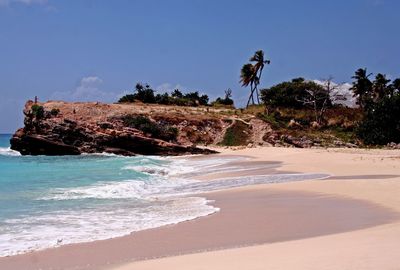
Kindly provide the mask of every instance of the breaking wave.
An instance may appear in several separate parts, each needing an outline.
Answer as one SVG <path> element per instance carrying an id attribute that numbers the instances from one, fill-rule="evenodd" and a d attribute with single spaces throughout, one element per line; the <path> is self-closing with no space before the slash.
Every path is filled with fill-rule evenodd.
<path id="1" fill-rule="evenodd" d="M 249 163 L 244 166 L 239 165 L 242 161 L 246 161 L 247 157 L 219 157 L 195 158 L 127 157 L 105 154 L 56 157 L 39 156 L 8 158 L 1 158 L 6 161 L 0 164 L 2 171 L 0 175 L 0 256 L 6 256 L 63 245 L 111 238 L 126 235 L 134 232 L 189 220 L 215 213 L 220 210 L 200 194 L 211 191 L 222 190 L 241 186 L 324 178 L 325 174 L 279 174 L 221 178 L 211 181 L 197 181 L 194 177 L 208 173 L 238 172 L 244 170 L 275 168 L 277 164 L 269 164 Z M 3 146 L 0 150 L 0 156 L 20 156 L 17 152 Z"/>
<path id="2" fill-rule="evenodd" d="M 11 150 L 10 147 L 0 147 L 0 155 L 5 156 L 20 156 L 21 154 L 17 151 Z"/>

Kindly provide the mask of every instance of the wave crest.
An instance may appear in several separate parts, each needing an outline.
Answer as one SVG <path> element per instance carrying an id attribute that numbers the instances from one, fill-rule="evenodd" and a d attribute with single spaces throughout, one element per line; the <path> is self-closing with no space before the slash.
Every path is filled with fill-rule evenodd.
<path id="1" fill-rule="evenodd" d="M 21 154 L 17 151 L 13 150 L 9 147 L 0 147 L 0 155 L 5 156 L 21 156 Z"/>

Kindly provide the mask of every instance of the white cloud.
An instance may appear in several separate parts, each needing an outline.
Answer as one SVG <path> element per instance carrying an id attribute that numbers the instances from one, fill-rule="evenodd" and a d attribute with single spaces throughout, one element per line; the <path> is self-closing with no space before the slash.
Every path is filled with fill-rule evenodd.
<path id="1" fill-rule="evenodd" d="M 83 77 L 80 82 L 80 87 L 93 87 L 98 86 L 103 83 L 103 80 L 100 78 L 96 76 L 90 76 L 86 77 Z"/>
<path id="2" fill-rule="evenodd" d="M 19 4 L 30 5 L 36 5 L 34 4 L 40 5 L 44 5 L 48 3 L 48 0 L 0 0 L 0 6 L 8 6 L 15 3 Z"/>
<path id="3" fill-rule="evenodd" d="M 176 84 L 174 85 L 170 83 L 163 83 L 155 88 L 156 91 L 161 92 L 171 92 L 176 89 L 179 89 L 181 91 L 186 91 L 186 88 L 179 84 Z"/>
<path id="4" fill-rule="evenodd" d="M 22 3 L 27 5 L 36 4 L 46 4 L 47 2 L 47 0 L 12 0 L 10 1 Z"/>
<path id="5" fill-rule="evenodd" d="M 121 93 L 117 93 L 110 91 L 105 91 L 101 89 L 103 81 L 102 79 L 96 76 L 90 76 L 86 77 L 83 77 L 76 88 L 70 91 L 59 91 L 52 94 L 51 99 L 59 100 L 72 101 L 94 101 L 113 102 L 117 101 L 118 97 L 122 95 Z"/>
<path id="6" fill-rule="evenodd" d="M 347 100 L 339 100 L 333 103 L 344 105 L 348 107 L 356 107 L 356 99 L 357 98 L 353 97 L 353 92 L 349 89 L 353 86 L 351 85 L 353 84 L 347 83 L 340 84 L 332 82 L 332 87 L 333 87 L 337 88 L 335 89 L 336 93 L 344 97 Z M 312 80 L 316 83 L 320 85 L 325 85 L 326 81 L 314 80 Z"/>

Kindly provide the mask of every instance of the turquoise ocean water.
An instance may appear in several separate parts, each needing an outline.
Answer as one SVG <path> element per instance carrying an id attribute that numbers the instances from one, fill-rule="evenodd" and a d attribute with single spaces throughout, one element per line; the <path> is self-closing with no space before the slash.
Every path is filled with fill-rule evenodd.
<path id="1" fill-rule="evenodd" d="M 188 220 L 214 213 L 220 209 L 209 204 L 206 199 L 194 194 L 246 185 L 271 183 L 320 178 L 326 176 L 319 174 L 289 174 L 223 178 L 212 181 L 193 181 L 193 176 L 216 172 L 231 172 L 244 170 L 238 164 L 245 157 L 226 157 L 210 156 L 206 158 L 194 159 L 184 157 L 176 158 L 166 158 L 142 156 L 132 157 L 125 157 L 113 155 L 48 156 L 22 156 L 8 148 L 11 135 L 0 135 L 0 257 L 67 244 L 112 238 L 133 232 Z M 259 169 L 260 163 L 253 168 L 246 165 L 246 169 Z M 273 167 L 277 164 L 263 165 L 263 169 L 268 166 Z"/>
<path id="2" fill-rule="evenodd" d="M 126 157 L 107 155 L 90 155 L 57 157 L 35 156 L 21 156 L 9 149 L 10 135 L 0 135 L 0 256 L 8 255 L 70 243 L 109 238 L 126 234 L 135 231 L 183 221 L 212 213 L 216 209 L 207 205 L 204 198 L 166 198 L 160 199 L 158 193 L 163 189 L 179 185 L 187 181 L 167 181 L 166 171 L 171 169 L 171 162 L 165 159 L 148 157 Z"/>

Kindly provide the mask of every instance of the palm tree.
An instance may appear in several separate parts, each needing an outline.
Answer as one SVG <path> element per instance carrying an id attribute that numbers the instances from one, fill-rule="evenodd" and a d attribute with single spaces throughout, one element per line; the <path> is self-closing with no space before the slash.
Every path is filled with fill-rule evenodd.
<path id="1" fill-rule="evenodd" d="M 246 107 L 248 107 L 251 99 L 253 104 L 254 104 L 254 96 L 253 98 L 254 90 L 254 86 L 257 81 L 258 83 L 258 81 L 255 70 L 255 66 L 249 63 L 244 65 L 243 66 L 241 70 L 240 81 L 242 84 L 242 86 L 246 87 L 250 85 L 250 89 L 251 87 L 249 98 Z"/>
<path id="2" fill-rule="evenodd" d="M 393 80 L 392 85 L 394 89 L 400 91 L 400 78 L 396 78 L 398 79 Z"/>
<path id="3" fill-rule="evenodd" d="M 248 60 L 251 62 L 255 62 L 254 67 L 254 71 L 258 79 L 255 82 L 255 88 L 258 104 L 259 102 L 259 96 L 258 89 L 258 85 L 261 79 L 263 69 L 265 65 L 266 64 L 270 64 L 270 60 L 265 60 L 264 58 L 264 54 L 263 50 L 259 50 L 254 53 L 254 55 Z"/>
<path id="4" fill-rule="evenodd" d="M 396 93 L 400 93 L 400 78 L 396 78 L 398 79 L 393 80 L 391 84 L 388 88 L 390 89 L 390 97 L 391 97 Z"/>
<path id="5" fill-rule="evenodd" d="M 260 104 L 259 97 L 258 86 L 260 82 L 260 77 L 261 79 L 263 69 L 266 64 L 270 64 L 270 61 L 264 59 L 264 52 L 261 50 L 257 50 L 254 54 L 248 61 L 256 63 L 254 65 L 250 63 L 243 65 L 241 72 L 240 78 L 241 78 L 240 82 L 242 82 L 242 86 L 250 86 L 251 89 L 249 98 L 246 107 L 250 106 L 249 105 L 251 100 L 253 105 L 255 104 L 254 99 L 254 92 L 256 92 L 257 98 L 257 103 Z"/>
<path id="6" fill-rule="evenodd" d="M 356 71 L 354 76 L 351 77 L 356 80 L 353 82 L 353 86 L 351 88 L 354 94 L 353 96 L 357 97 L 357 101 L 360 106 L 360 107 L 364 107 L 368 101 L 371 97 L 372 83 L 369 79 L 369 77 L 373 74 L 371 73 L 367 74 L 367 68 L 363 69 L 361 68 Z"/>
<path id="7" fill-rule="evenodd" d="M 386 75 L 379 73 L 378 73 L 375 78 L 374 82 L 373 83 L 373 98 L 375 102 L 387 95 L 390 95 L 390 90 L 388 86 L 387 88 L 387 84 L 391 81 L 390 79 L 386 79 Z"/>

